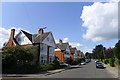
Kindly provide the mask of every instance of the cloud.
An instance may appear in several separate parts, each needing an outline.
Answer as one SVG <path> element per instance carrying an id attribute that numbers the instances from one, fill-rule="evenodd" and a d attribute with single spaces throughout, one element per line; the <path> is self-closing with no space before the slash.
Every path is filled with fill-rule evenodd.
<path id="1" fill-rule="evenodd" d="M 79 48 L 83 46 L 82 44 L 73 42 L 69 42 L 69 38 L 68 39 L 67 37 L 62 39 L 63 41 L 63 43 L 68 42 L 70 46 L 71 45 L 73 47 L 75 47 L 79 49 Z M 55 39 L 55 42 L 58 43 L 59 43 L 59 40 Z"/>
<path id="2" fill-rule="evenodd" d="M 22 28 L 18 28 L 12 27 L 8 29 L 3 28 L 5 27 L 0 27 L 0 48 L 2 48 L 4 43 L 7 42 L 8 42 L 10 35 L 11 29 L 15 29 L 15 36 L 21 29 Z M 29 32 L 30 31 L 25 30 L 25 31 Z"/>
<path id="3" fill-rule="evenodd" d="M 69 38 L 63 38 L 63 42 L 68 42 Z"/>
<path id="4" fill-rule="evenodd" d="M 116 39 L 118 38 L 118 3 L 101 3 L 97 2 L 92 5 L 90 6 L 84 6 L 83 9 L 82 13 L 80 17 L 83 21 L 83 22 L 82 26 L 86 28 L 87 28 L 86 33 L 83 34 L 83 38 L 88 40 L 97 41 L 103 41 L 107 40 Z"/>
<path id="5" fill-rule="evenodd" d="M 77 47 L 77 48 L 82 46 L 82 44 L 78 43 L 68 43 L 73 47 Z"/>

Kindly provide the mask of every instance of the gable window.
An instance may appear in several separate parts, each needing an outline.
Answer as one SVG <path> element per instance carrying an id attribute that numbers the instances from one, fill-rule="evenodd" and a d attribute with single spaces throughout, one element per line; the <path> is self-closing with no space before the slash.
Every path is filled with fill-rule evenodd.
<path id="1" fill-rule="evenodd" d="M 48 36 L 47 41 L 49 41 L 49 37 Z"/>

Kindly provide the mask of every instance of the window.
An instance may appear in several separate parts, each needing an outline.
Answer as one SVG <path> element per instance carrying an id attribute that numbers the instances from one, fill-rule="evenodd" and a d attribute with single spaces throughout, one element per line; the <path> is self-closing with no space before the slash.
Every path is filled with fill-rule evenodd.
<path id="1" fill-rule="evenodd" d="M 41 64 L 46 64 L 47 63 L 47 59 L 43 54 L 41 57 Z"/>
<path id="2" fill-rule="evenodd" d="M 44 49 L 42 45 L 41 47 L 41 51 L 45 50 Z"/>
<path id="3" fill-rule="evenodd" d="M 49 37 L 48 36 L 47 41 L 49 41 Z"/>
<path id="4" fill-rule="evenodd" d="M 50 64 L 52 62 L 52 58 L 50 58 Z"/>

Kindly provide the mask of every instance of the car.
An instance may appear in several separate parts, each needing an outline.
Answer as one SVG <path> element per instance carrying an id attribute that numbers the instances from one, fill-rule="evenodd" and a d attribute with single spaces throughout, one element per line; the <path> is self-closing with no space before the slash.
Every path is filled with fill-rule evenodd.
<path id="1" fill-rule="evenodd" d="M 95 63 L 96 63 L 100 61 L 96 60 Z"/>
<path id="2" fill-rule="evenodd" d="M 91 62 L 91 59 L 86 59 L 86 63 L 87 63 Z"/>
<path id="3" fill-rule="evenodd" d="M 69 66 L 69 64 L 65 63 L 60 63 L 61 66 Z"/>
<path id="4" fill-rule="evenodd" d="M 103 63 L 99 62 L 96 62 L 96 68 L 104 68 L 104 67 Z"/>
<path id="5" fill-rule="evenodd" d="M 85 62 L 81 62 L 81 65 L 85 65 L 87 63 Z"/>

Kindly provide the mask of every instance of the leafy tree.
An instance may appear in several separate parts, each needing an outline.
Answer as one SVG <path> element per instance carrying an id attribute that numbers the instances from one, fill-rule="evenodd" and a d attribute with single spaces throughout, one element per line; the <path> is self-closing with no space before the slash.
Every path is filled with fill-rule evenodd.
<path id="1" fill-rule="evenodd" d="M 102 46 L 104 45 L 97 45 L 95 48 L 94 50 L 93 48 L 93 52 L 92 50 L 94 58 L 97 59 L 104 59 L 104 54 L 105 56 L 104 50 L 105 52 L 105 47 Z"/>
<path id="2" fill-rule="evenodd" d="M 86 53 L 85 55 L 87 59 L 91 59 L 92 58 L 92 54 L 87 52 Z"/>
<path id="3" fill-rule="evenodd" d="M 120 59 L 120 39 L 117 44 L 116 42 L 116 44 L 114 50 L 114 54 L 116 58 Z"/>
<path id="4" fill-rule="evenodd" d="M 113 48 L 108 48 L 105 52 L 105 57 L 106 59 L 110 58 L 114 58 L 114 55 Z"/>

